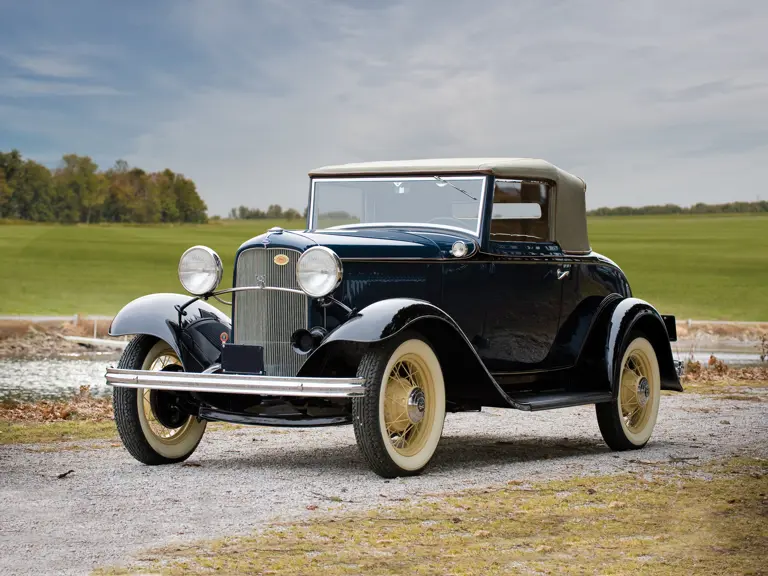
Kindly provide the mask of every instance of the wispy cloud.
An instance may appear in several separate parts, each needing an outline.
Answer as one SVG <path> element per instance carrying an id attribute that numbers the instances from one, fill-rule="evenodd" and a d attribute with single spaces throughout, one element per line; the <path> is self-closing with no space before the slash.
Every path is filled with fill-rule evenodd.
<path id="1" fill-rule="evenodd" d="M 0 85 L 0 96 L 14 97 L 35 96 L 114 96 L 122 93 L 117 89 L 107 86 L 77 82 L 69 82 L 42 80 L 23 78 L 5 78 Z"/>
<path id="2" fill-rule="evenodd" d="M 41 54 L 6 54 L 5 58 L 11 62 L 14 66 L 20 70 L 34 75 L 57 78 L 77 78 L 88 77 L 92 73 L 88 66 L 80 62 L 75 61 L 71 58 L 49 53 Z"/>
<path id="3" fill-rule="evenodd" d="M 109 46 L 95 46 L 85 43 L 79 42 L 64 46 L 53 46 L 31 49 L 6 47 L 0 48 L 0 64 L 5 63 L 0 69 L 0 97 L 49 96 L 108 96 L 120 94 L 120 90 L 107 84 L 104 72 L 104 59 L 110 52 Z"/>

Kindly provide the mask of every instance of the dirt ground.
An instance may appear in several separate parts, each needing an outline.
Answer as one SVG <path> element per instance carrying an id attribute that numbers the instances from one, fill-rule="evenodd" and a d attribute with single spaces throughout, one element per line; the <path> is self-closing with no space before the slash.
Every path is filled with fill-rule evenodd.
<path id="1" fill-rule="evenodd" d="M 768 359 L 768 322 L 751 324 L 721 323 L 697 323 L 689 326 L 686 322 L 677 322 L 677 342 L 673 345 L 680 350 L 691 351 L 704 350 L 711 351 L 716 350 L 721 351 L 728 350 L 749 353 L 756 353 Z"/>
<path id="2" fill-rule="evenodd" d="M 62 336 L 76 336 L 88 338 L 94 338 L 94 321 L 81 320 L 77 325 L 71 322 L 44 322 L 38 323 L 26 321 L 8 320 L 1 320 L 0 325 L 0 358 L 28 359 L 51 358 L 59 356 L 90 351 L 107 350 L 96 346 L 80 344 L 65 340 Z M 96 338 L 108 339 L 109 320 L 96 321 Z"/>

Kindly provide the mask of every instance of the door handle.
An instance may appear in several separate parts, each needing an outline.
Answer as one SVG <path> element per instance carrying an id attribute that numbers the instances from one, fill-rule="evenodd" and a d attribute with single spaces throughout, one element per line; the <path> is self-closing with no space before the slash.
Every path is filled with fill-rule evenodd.
<path id="1" fill-rule="evenodd" d="M 570 267 L 566 268 L 567 269 L 558 268 L 557 273 L 557 278 L 558 280 L 562 280 L 568 276 L 569 276 L 570 272 Z"/>

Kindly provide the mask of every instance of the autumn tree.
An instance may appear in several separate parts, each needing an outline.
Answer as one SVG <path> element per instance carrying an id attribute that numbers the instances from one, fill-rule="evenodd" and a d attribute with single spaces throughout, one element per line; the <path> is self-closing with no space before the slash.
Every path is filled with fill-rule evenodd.
<path id="1" fill-rule="evenodd" d="M 54 178 L 63 203 L 63 207 L 67 215 L 67 221 L 83 221 L 87 224 L 91 222 L 92 215 L 101 208 L 106 192 L 106 184 L 101 175 L 97 173 L 98 167 L 90 157 L 68 154 L 63 156 L 60 167 L 54 172 Z"/>
<path id="2" fill-rule="evenodd" d="M 160 222 L 207 222 L 207 206 L 198 193 L 193 181 L 168 169 L 157 173 L 149 173 L 137 167 L 131 167 L 123 160 L 118 160 L 112 168 L 102 172 L 90 157 L 67 154 L 53 173 L 45 166 L 30 160 L 24 160 L 16 149 L 7 153 L 0 152 L 0 218 L 8 218 L 41 221 L 79 222 L 88 223 L 104 221 L 153 223 Z"/>

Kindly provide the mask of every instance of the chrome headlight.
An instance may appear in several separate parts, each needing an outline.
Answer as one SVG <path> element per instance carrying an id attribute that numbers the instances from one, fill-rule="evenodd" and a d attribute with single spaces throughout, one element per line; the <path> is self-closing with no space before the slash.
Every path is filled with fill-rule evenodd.
<path id="1" fill-rule="evenodd" d="M 209 293 L 216 289 L 221 281 L 223 273 L 223 265 L 215 251 L 205 246 L 194 246 L 185 251 L 180 259 L 178 270 L 179 279 L 183 287 L 193 295 L 199 296 Z"/>
<path id="2" fill-rule="evenodd" d="M 320 246 L 315 246 L 304 252 L 300 257 L 297 263 L 297 281 L 301 289 L 311 297 L 318 298 L 326 296 L 335 290 L 341 282 L 342 276 L 342 264 L 337 254 L 328 248 Z"/>

